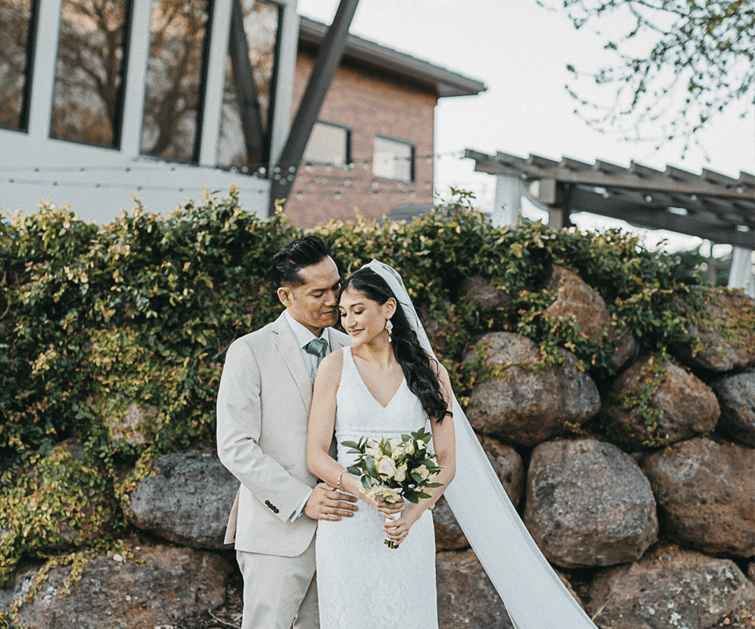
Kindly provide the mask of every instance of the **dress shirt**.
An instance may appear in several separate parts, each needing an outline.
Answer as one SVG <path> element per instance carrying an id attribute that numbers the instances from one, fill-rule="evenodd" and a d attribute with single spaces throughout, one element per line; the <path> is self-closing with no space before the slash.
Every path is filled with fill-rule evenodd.
<path id="1" fill-rule="evenodd" d="M 293 333 L 313 382 L 315 377 L 317 369 L 317 356 L 307 352 L 305 348 L 313 339 L 317 338 L 311 331 L 291 316 L 288 310 L 285 310 L 284 315 Z M 311 489 L 288 520 L 292 522 L 299 518 L 303 511 L 304 507 L 312 492 Z M 328 337 L 326 330 L 323 329 L 319 338 L 322 338 L 327 341 Z M 330 345 L 328 344 L 327 354 L 331 351 Z"/>
<path id="2" fill-rule="evenodd" d="M 300 348 L 301 353 L 311 377 L 313 381 L 317 370 L 317 356 L 306 351 L 306 346 L 316 338 L 312 332 L 299 322 L 294 319 L 286 309 L 284 314 L 289 325 Z M 328 342 L 328 334 L 324 328 L 319 337 Z M 330 353 L 331 349 L 328 343 L 326 355 Z"/>

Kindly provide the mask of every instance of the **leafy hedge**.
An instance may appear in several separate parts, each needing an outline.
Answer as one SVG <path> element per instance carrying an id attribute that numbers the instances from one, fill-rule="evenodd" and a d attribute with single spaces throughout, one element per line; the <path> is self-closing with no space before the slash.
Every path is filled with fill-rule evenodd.
<path id="1" fill-rule="evenodd" d="M 138 206 L 107 226 L 80 221 L 70 210 L 46 207 L 34 215 L 7 214 L 0 223 L 0 524 L 0 584 L 10 576 L 21 557 L 43 557 L 112 542 L 127 528 L 119 511 L 131 486 L 149 472 L 149 461 L 158 455 L 214 437 L 214 406 L 224 352 L 233 339 L 274 319 L 280 311 L 268 266 L 275 250 L 299 234 L 280 213 L 266 221 L 243 212 L 234 189 L 227 198 L 209 194 L 163 218 Z M 599 381 L 610 375 L 611 344 L 587 340 L 572 323 L 543 313 L 553 296 L 539 287 L 552 262 L 571 268 L 602 294 L 613 316 L 629 324 L 646 353 L 657 352 L 686 337 L 687 317 L 680 308 L 680 301 L 697 309 L 703 292 L 697 275 L 675 276 L 678 265 L 671 256 L 643 248 L 636 237 L 614 230 L 601 233 L 555 232 L 540 223 L 523 222 L 514 227 L 494 229 L 466 193 L 459 193 L 452 203 L 413 223 L 383 224 L 361 220 L 353 224 L 333 223 L 313 231 L 327 240 L 344 275 L 374 257 L 390 263 L 401 272 L 414 301 L 442 324 L 443 357 L 462 394 L 476 375 L 460 361 L 465 347 L 479 334 L 493 330 L 513 330 L 539 340 L 546 356 L 558 361 L 557 346 L 567 346 Z M 457 296 L 462 278 L 476 275 L 486 278 L 513 297 L 514 309 L 506 312 L 478 308 Z M 125 420 L 139 418 L 138 432 Z"/>

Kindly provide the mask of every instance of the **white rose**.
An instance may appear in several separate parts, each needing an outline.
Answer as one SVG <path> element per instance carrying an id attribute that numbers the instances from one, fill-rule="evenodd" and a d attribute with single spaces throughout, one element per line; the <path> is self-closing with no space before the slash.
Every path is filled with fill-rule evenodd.
<path id="1" fill-rule="evenodd" d="M 415 469 L 416 474 L 417 474 L 421 477 L 423 481 L 427 479 L 429 476 L 429 471 L 424 464 Z"/>
<path id="2" fill-rule="evenodd" d="M 406 463 L 403 463 L 397 468 L 395 476 L 395 481 L 402 482 L 406 479 L 407 467 Z"/>
<path id="3" fill-rule="evenodd" d="M 398 501 L 401 497 L 399 491 L 394 489 L 379 485 L 370 488 L 363 492 L 367 498 L 377 501 L 382 501 L 388 503 L 392 503 Z"/>
<path id="4" fill-rule="evenodd" d="M 396 473 L 396 466 L 394 461 L 388 456 L 384 456 L 383 458 L 378 461 L 377 468 L 379 474 L 388 478 L 393 478 Z"/>
<path id="5" fill-rule="evenodd" d="M 369 446 L 365 451 L 365 453 L 372 457 L 372 458 L 376 460 L 380 459 L 383 455 L 380 449 L 377 445 Z"/>
<path id="6" fill-rule="evenodd" d="M 426 446 L 425 442 L 420 440 L 419 442 L 418 440 L 418 446 L 419 450 L 423 450 L 427 447 Z"/>
<path id="7" fill-rule="evenodd" d="M 411 439 L 406 445 L 405 444 L 404 450 L 406 454 L 412 454 L 415 452 L 414 443 Z"/>
<path id="8" fill-rule="evenodd" d="M 400 456 L 404 455 L 405 451 L 403 447 L 399 446 L 393 450 L 391 457 L 395 460 L 397 460 Z"/>

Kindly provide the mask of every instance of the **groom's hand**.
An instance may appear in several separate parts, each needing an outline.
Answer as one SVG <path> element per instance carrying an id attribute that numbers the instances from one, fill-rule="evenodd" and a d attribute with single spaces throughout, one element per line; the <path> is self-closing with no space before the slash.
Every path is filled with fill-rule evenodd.
<path id="1" fill-rule="evenodd" d="M 342 517 L 352 517 L 354 512 L 359 508 L 355 505 L 356 497 L 337 491 L 324 483 L 319 483 L 313 490 L 303 510 L 304 514 L 313 519 L 318 520 L 330 520 L 337 521 L 342 519 Z"/>

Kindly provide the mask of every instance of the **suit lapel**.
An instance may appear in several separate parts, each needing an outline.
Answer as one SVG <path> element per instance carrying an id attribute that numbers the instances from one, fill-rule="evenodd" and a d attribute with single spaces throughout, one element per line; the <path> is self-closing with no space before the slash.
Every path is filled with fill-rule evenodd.
<path id="1" fill-rule="evenodd" d="M 307 412 L 311 406 L 312 394 L 312 381 L 294 336 L 283 314 L 272 324 L 272 339 L 296 383 Z"/>
<path id="2" fill-rule="evenodd" d="M 334 328 L 327 328 L 327 333 L 329 345 L 331 349 L 330 352 L 336 351 L 350 345 L 350 341 L 348 337 L 342 341 L 343 336 L 336 334 Z"/>

